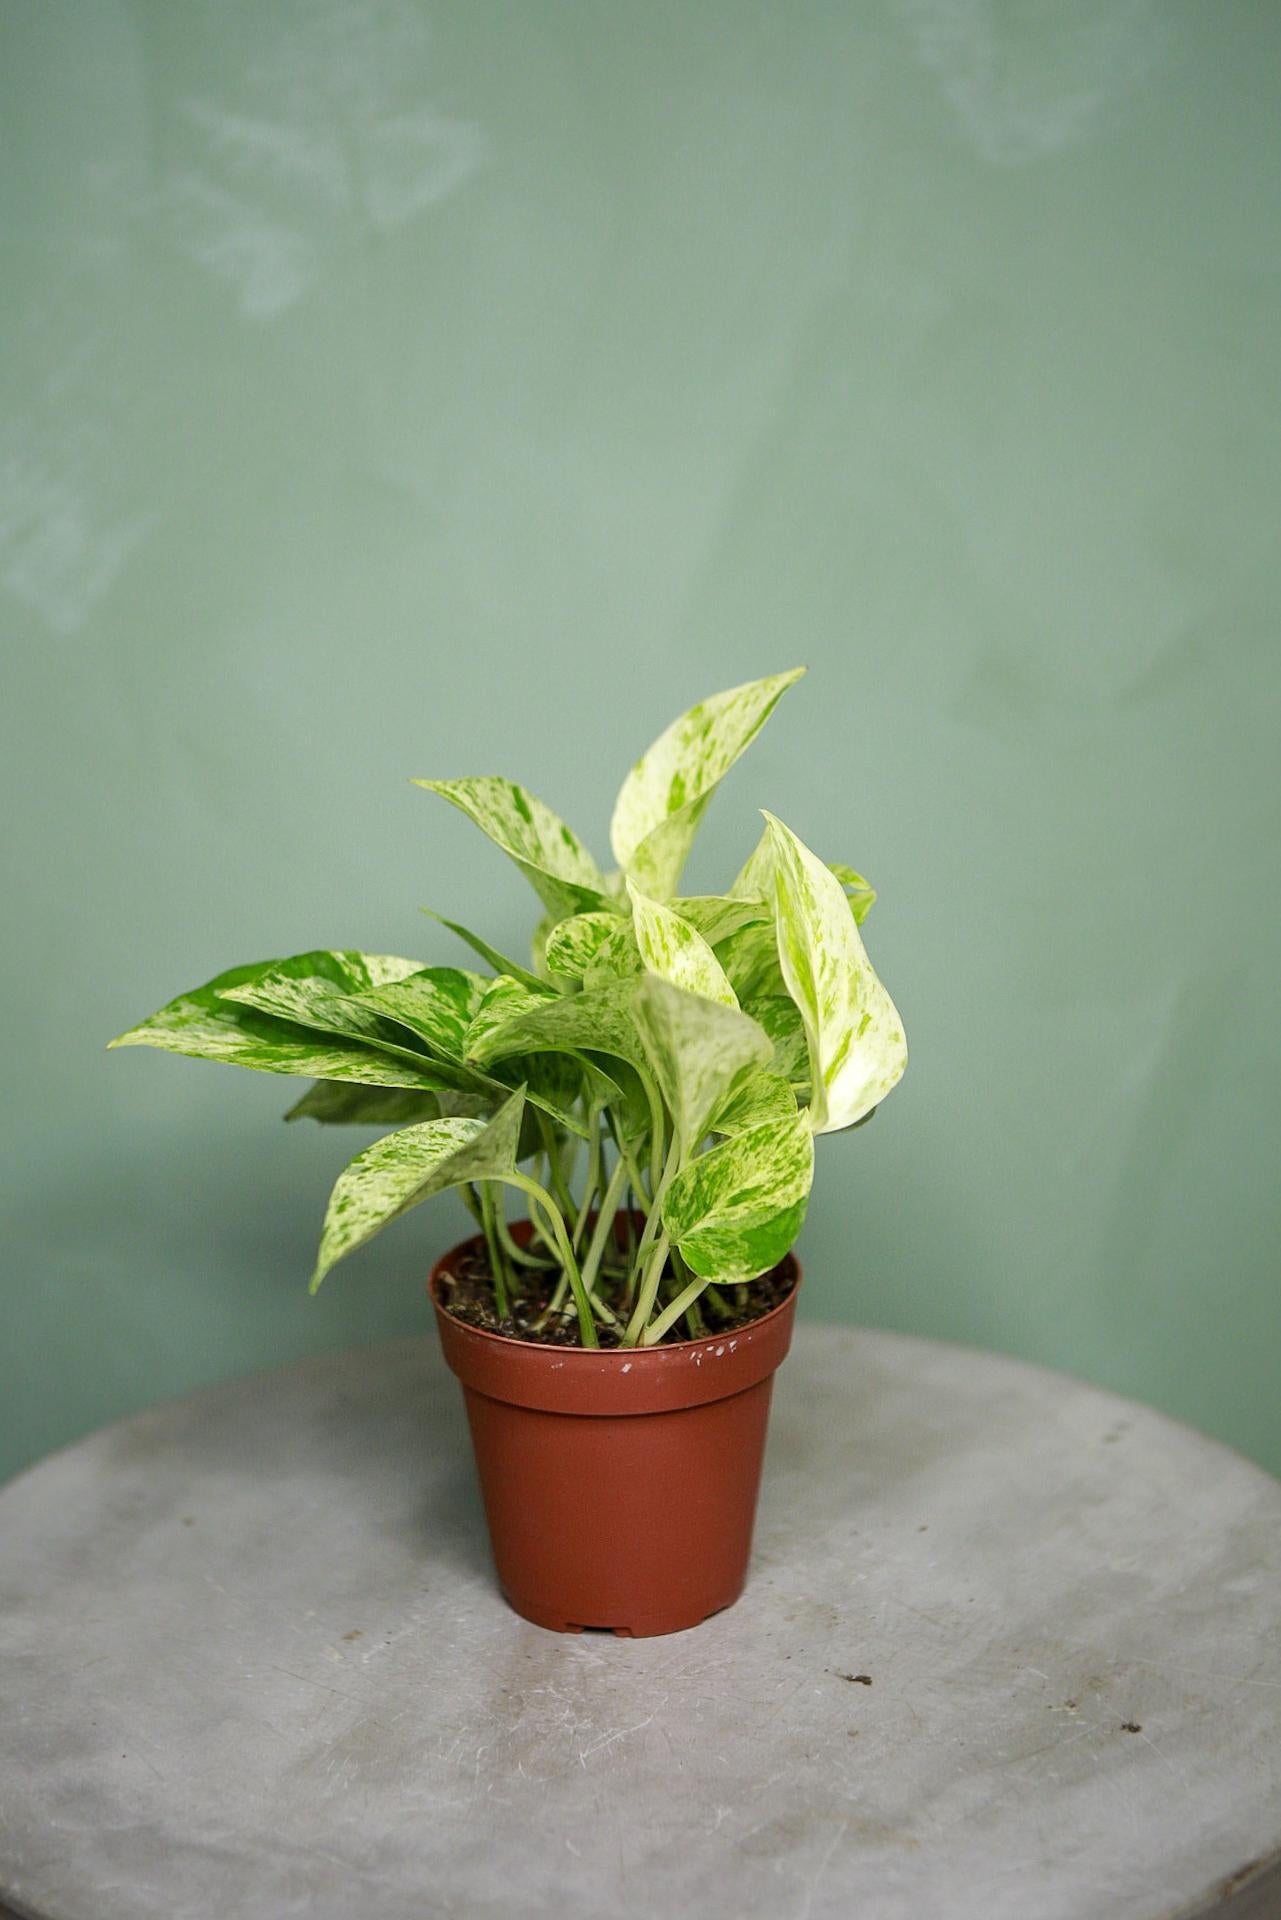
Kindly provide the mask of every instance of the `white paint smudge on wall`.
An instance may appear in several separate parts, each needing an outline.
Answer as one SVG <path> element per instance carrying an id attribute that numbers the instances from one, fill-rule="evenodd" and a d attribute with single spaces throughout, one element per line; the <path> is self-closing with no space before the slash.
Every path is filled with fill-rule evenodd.
<path id="1" fill-rule="evenodd" d="M 965 132 L 988 161 L 999 164 L 1025 163 L 1079 143 L 1139 89 L 1165 51 L 1169 24 L 1153 0 L 1003 0 L 899 0 L 900 13 L 911 29 L 921 61 L 935 73 Z"/>
<path id="2" fill-rule="evenodd" d="M 487 146 L 478 125 L 439 113 L 427 97 L 428 26 L 420 12 L 398 0 L 317 0 L 265 10 L 255 1 L 244 9 L 218 8 L 218 34 L 256 49 L 231 94 L 184 99 L 177 110 L 191 157 L 168 171 L 159 197 L 172 243 L 195 263 L 232 286 L 244 316 L 269 321 L 301 299 L 328 262 L 366 226 L 385 233 L 404 226 L 453 193 L 483 162 Z M 236 14 L 243 11 L 252 30 L 236 36 Z"/>

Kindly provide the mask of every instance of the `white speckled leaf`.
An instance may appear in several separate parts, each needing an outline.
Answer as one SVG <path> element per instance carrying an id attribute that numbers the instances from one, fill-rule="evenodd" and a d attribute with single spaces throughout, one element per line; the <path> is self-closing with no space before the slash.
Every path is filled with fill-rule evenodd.
<path id="1" fill-rule="evenodd" d="M 649 898 L 629 880 L 628 889 L 633 911 L 633 926 L 640 955 L 646 970 L 687 991 L 728 1006 L 738 1006 L 736 995 L 710 946 L 690 923 L 671 908 Z"/>
<path id="2" fill-rule="evenodd" d="M 681 989 L 650 972 L 638 983 L 632 1005 L 633 1020 L 685 1153 L 693 1153 L 707 1131 L 713 1113 L 752 1070 L 767 1065 L 772 1049 L 763 1029 L 738 1009 Z"/>
<path id="3" fill-rule="evenodd" d="M 714 1111 L 710 1123 L 710 1131 L 721 1134 L 736 1134 L 770 1122 L 790 1120 L 798 1111 L 797 1094 L 784 1076 L 767 1068 L 757 1068 L 744 1076 L 727 1099 Z"/>
<path id="4" fill-rule="evenodd" d="M 840 880 L 784 824 L 766 812 L 775 857 L 775 908 L 780 965 L 788 990 L 800 1011 L 809 1043 L 812 1078 L 810 1120 L 815 1132 L 835 1131 L 853 1125 L 879 1103 L 903 1075 L 907 1057 L 901 1020 L 886 990 L 873 971 Z"/>
<path id="5" fill-rule="evenodd" d="M 481 1065 L 512 1056 L 538 1052 L 579 1049 L 613 1055 L 643 1069 L 648 1065 L 632 1008 L 639 980 L 629 978 L 571 996 L 550 995 L 486 1034 L 480 1043 L 473 1045 L 472 1057 Z"/>
<path id="6" fill-rule="evenodd" d="M 482 1117 L 493 1111 L 494 1100 L 481 1094 L 446 1091 L 434 1093 L 324 1081 L 318 1081 L 283 1115 L 288 1123 L 308 1117 L 324 1125 L 351 1125 L 381 1127 L 401 1127 L 443 1117 Z"/>
<path id="7" fill-rule="evenodd" d="M 638 973 L 642 963 L 631 923 L 616 913 L 596 911 L 575 915 L 561 921 L 548 935 L 544 956 L 549 973 L 555 981 L 588 986 Z"/>
<path id="8" fill-rule="evenodd" d="M 714 1281 L 741 1283 L 771 1269 L 792 1246 L 803 1220 L 813 1176 L 813 1138 L 804 1116 L 795 1113 L 736 1134 L 689 1163 L 672 1181 L 663 1205 L 663 1224 L 693 1273 Z"/>
<path id="9" fill-rule="evenodd" d="M 373 956 L 352 952 L 317 950 L 283 960 L 254 979 L 222 990 L 222 997 L 316 1031 L 363 1040 L 388 1052 L 418 1060 L 423 1050 L 409 1045 L 403 1032 L 360 1004 L 359 995 L 365 990 L 416 972 L 419 963 L 388 956 Z"/>
<path id="10" fill-rule="evenodd" d="M 674 893 L 697 827 L 718 783 L 758 733 L 784 691 L 800 677 L 803 668 L 730 688 L 696 705 L 671 723 L 633 767 L 620 790 L 611 822 L 611 842 L 616 860 L 650 895 L 662 899 Z"/>
<path id="11" fill-rule="evenodd" d="M 200 988 L 177 997 L 151 1017 L 113 1040 L 110 1047 L 145 1046 L 274 1073 L 371 1085 L 438 1090 L 452 1083 L 449 1074 L 423 1056 L 419 1066 L 408 1053 L 390 1053 L 361 1040 L 320 1033 L 275 1017 L 226 997 L 228 991 L 248 985 L 279 968 L 283 962 L 269 961 L 227 970 Z"/>
<path id="12" fill-rule="evenodd" d="M 716 955 L 742 1005 L 749 1000 L 787 992 L 778 961 L 777 940 L 771 903 L 767 919 L 742 926 L 715 946 Z"/>
<path id="13" fill-rule="evenodd" d="M 810 1056 L 805 1027 L 798 1007 L 785 990 L 779 974 L 779 993 L 743 1001 L 743 1009 L 762 1026 L 774 1045 L 770 1070 L 788 1081 L 789 1085 L 808 1100 L 811 1088 Z"/>
<path id="14" fill-rule="evenodd" d="M 766 827 L 751 855 L 736 878 L 730 890 L 731 898 L 765 902 L 772 912 L 773 892 L 773 845 L 768 827 Z M 876 900 L 876 889 L 851 867 L 842 862 L 829 862 L 829 869 L 838 879 L 846 893 L 856 923 L 861 924 Z"/>
<path id="15" fill-rule="evenodd" d="M 450 780 L 418 780 L 413 783 L 442 796 L 473 820 L 524 872 L 550 912 L 557 918 L 581 911 L 609 908 L 606 882 L 596 863 L 567 824 L 538 798 L 516 783 L 493 775 Z"/>
<path id="16" fill-rule="evenodd" d="M 416 1034 L 436 1056 L 460 1064 L 466 1057 L 468 1031 L 491 982 L 468 970 L 444 967 L 422 969 L 357 996 L 360 1005 Z"/>
<path id="17" fill-rule="evenodd" d="M 674 896 L 667 904 L 698 930 L 708 945 L 714 947 L 749 924 L 758 923 L 772 924 L 772 906 L 767 899 L 738 898 L 727 896 Z"/>
<path id="18" fill-rule="evenodd" d="M 443 1118 L 388 1134 L 357 1156 L 340 1176 L 330 1197 L 311 1289 L 313 1294 L 335 1262 L 366 1242 L 391 1221 L 429 1197 L 454 1186 L 510 1173 L 515 1167 L 524 1102 L 523 1090 L 516 1090 L 489 1122 L 467 1118 Z"/>

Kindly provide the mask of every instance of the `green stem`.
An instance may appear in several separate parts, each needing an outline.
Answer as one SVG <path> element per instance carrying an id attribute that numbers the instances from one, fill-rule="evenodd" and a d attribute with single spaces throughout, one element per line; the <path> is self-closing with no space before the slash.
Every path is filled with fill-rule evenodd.
<path id="1" fill-rule="evenodd" d="M 633 1347 L 642 1342 L 642 1334 L 646 1335 L 643 1344 L 651 1344 L 646 1331 L 646 1323 L 655 1303 L 669 1246 L 669 1237 L 665 1230 L 659 1233 L 649 1252 L 639 1289 L 637 1303 L 622 1339 L 623 1346 Z"/>
<path id="2" fill-rule="evenodd" d="M 570 1241 L 563 1216 L 552 1195 L 531 1178 L 516 1170 L 499 1176 L 508 1184 L 518 1187 L 528 1195 L 545 1218 L 563 1268 L 573 1291 L 578 1314 L 581 1342 L 584 1347 L 595 1348 L 599 1346 L 593 1315 L 593 1305 L 586 1292 Z"/>
<path id="3" fill-rule="evenodd" d="M 580 1250 L 586 1232 L 589 1215 L 600 1181 L 602 1166 L 602 1131 L 599 1112 L 593 1109 L 589 1116 L 590 1134 L 587 1165 L 583 1195 L 573 1230 L 572 1243 L 576 1252 Z"/>
<path id="4" fill-rule="evenodd" d="M 663 1310 L 650 1325 L 644 1329 L 641 1344 L 647 1346 L 657 1344 L 681 1316 L 692 1309 L 707 1284 L 706 1280 L 696 1277 Z"/>
<path id="5" fill-rule="evenodd" d="M 622 1190 L 628 1178 L 627 1164 L 620 1158 L 615 1166 L 601 1200 L 594 1229 L 582 1267 L 582 1275 L 585 1288 L 592 1293 L 602 1258 L 613 1232 L 614 1220 Z"/>
<path id="6" fill-rule="evenodd" d="M 530 1252 L 515 1239 L 503 1214 L 500 1209 L 496 1216 L 498 1236 L 503 1248 L 509 1259 L 519 1265 L 544 1271 L 555 1269 L 559 1263 L 554 1257 L 545 1257 Z"/>
<path id="7" fill-rule="evenodd" d="M 483 1225 L 490 1262 L 497 1308 L 500 1318 L 509 1318 L 511 1309 L 505 1261 L 496 1223 L 498 1209 L 496 1199 L 489 1181 L 480 1186 L 480 1201 Z"/>

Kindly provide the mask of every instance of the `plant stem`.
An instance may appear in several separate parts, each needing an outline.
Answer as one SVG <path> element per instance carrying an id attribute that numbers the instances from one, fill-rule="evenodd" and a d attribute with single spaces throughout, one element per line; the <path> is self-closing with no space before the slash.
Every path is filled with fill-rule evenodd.
<path id="1" fill-rule="evenodd" d="M 516 1241 L 502 1212 L 499 1210 L 496 1215 L 496 1223 L 499 1239 L 505 1252 L 510 1260 L 520 1265 L 545 1271 L 556 1268 L 559 1264 L 554 1257 L 545 1257 L 530 1252 Z"/>
<path id="2" fill-rule="evenodd" d="M 576 1252 L 580 1250 L 586 1230 L 590 1211 L 600 1180 L 602 1169 L 602 1132 L 599 1111 L 594 1108 L 589 1115 L 590 1135 L 587 1166 L 583 1195 L 572 1234 L 572 1243 Z"/>
<path id="3" fill-rule="evenodd" d="M 591 1294 L 604 1252 L 614 1228 L 614 1218 L 622 1189 L 628 1178 L 626 1163 L 620 1158 L 616 1164 L 608 1182 L 601 1200 L 594 1229 L 582 1267 L 582 1275 L 585 1288 Z"/>
<path id="4" fill-rule="evenodd" d="M 482 1220 L 490 1263 L 499 1318 L 508 1319 L 511 1311 L 505 1261 L 496 1223 L 498 1204 L 490 1182 L 480 1185 L 480 1201 Z"/>
<path id="5" fill-rule="evenodd" d="M 696 1276 L 644 1330 L 641 1340 L 642 1346 L 656 1345 L 681 1316 L 693 1308 L 707 1284 L 706 1280 Z"/>
<path id="6" fill-rule="evenodd" d="M 642 1342 L 647 1320 L 656 1300 L 662 1273 L 669 1247 L 669 1237 L 665 1230 L 659 1233 L 652 1245 L 644 1268 L 635 1309 L 621 1341 L 624 1346 L 632 1347 Z M 643 1343 L 650 1344 L 647 1337 Z"/>
<path id="7" fill-rule="evenodd" d="M 592 1303 L 584 1287 L 562 1214 L 551 1194 L 528 1176 L 513 1170 L 498 1177 L 525 1192 L 543 1214 L 555 1244 L 559 1259 L 573 1291 L 578 1314 L 581 1342 L 584 1347 L 594 1348 L 598 1346 Z"/>

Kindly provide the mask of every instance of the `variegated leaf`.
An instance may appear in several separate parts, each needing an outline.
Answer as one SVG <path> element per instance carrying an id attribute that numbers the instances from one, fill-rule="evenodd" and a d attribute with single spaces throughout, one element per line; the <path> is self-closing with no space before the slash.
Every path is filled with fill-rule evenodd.
<path id="1" fill-rule="evenodd" d="M 662 899 L 674 893 L 694 835 L 715 787 L 760 730 L 783 692 L 801 676 L 802 668 L 725 690 L 694 706 L 671 723 L 633 767 L 619 792 L 611 824 L 611 842 L 616 860 L 649 895 Z"/>
<path id="2" fill-rule="evenodd" d="M 356 1157 L 338 1179 L 329 1202 L 311 1289 L 314 1293 L 329 1270 L 340 1259 L 369 1240 L 386 1225 L 422 1201 L 453 1186 L 501 1176 L 514 1171 L 524 1104 L 523 1091 L 515 1091 L 490 1121 L 445 1117 L 387 1135 Z"/>
<path id="3" fill-rule="evenodd" d="M 498 1033 L 521 1015 L 553 1000 L 552 991 L 545 985 L 535 992 L 513 977 L 501 976 L 487 985 L 470 1020 L 464 1038 L 464 1055 L 473 1062 L 487 1059 L 486 1047 L 490 1037 Z"/>
<path id="4" fill-rule="evenodd" d="M 282 962 L 270 961 L 228 970 L 202 987 L 177 997 L 148 1019 L 111 1041 L 111 1047 L 146 1046 L 273 1073 L 381 1086 L 438 1090 L 450 1084 L 449 1076 L 423 1055 L 419 1066 L 407 1053 L 392 1054 L 359 1040 L 311 1031 L 225 997 L 229 991 L 249 984 L 278 968 Z"/>
<path id="5" fill-rule="evenodd" d="M 460 1064 L 466 1059 L 468 1031 L 491 983 L 481 976 L 464 969 L 443 967 L 422 969 L 356 996 L 361 1006 L 415 1034 L 437 1057 Z"/>
<path id="6" fill-rule="evenodd" d="M 638 973 L 642 964 L 631 922 L 614 912 L 597 911 L 575 915 L 563 920 L 550 932 L 545 949 L 545 962 L 552 980 L 568 984 L 592 985 Z"/>
<path id="7" fill-rule="evenodd" d="M 538 990 L 547 984 L 536 975 L 492 946 L 482 937 L 459 923 L 440 915 L 430 908 L 423 907 L 419 909 L 452 932 L 481 957 L 487 961 L 497 974 L 513 977 L 532 990 Z"/>
<path id="8" fill-rule="evenodd" d="M 418 1060 L 423 1049 L 409 1045 L 404 1033 L 361 1004 L 359 996 L 366 990 L 397 981 L 416 971 L 419 963 L 388 956 L 373 956 L 352 952 L 317 950 L 288 958 L 240 985 L 222 990 L 221 996 L 275 1017 L 321 1032 L 359 1039 L 386 1051 Z"/>
<path id="9" fill-rule="evenodd" d="M 759 899 L 709 895 L 673 897 L 667 904 L 692 925 L 713 948 L 747 925 L 772 922 L 772 907 L 769 896 Z"/>
<path id="10" fill-rule="evenodd" d="M 486 1034 L 474 1048 L 472 1057 L 481 1065 L 512 1056 L 571 1049 L 611 1055 L 646 1070 L 647 1056 L 635 1022 L 633 1007 L 639 982 L 629 978 L 572 996 L 547 995 L 542 1001 Z"/>
<path id="11" fill-rule="evenodd" d="M 737 1006 L 736 995 L 710 946 L 690 923 L 671 908 L 649 898 L 629 881 L 628 889 L 633 911 L 633 926 L 640 955 L 646 970 L 678 987 L 728 1006 Z"/>
<path id="12" fill-rule="evenodd" d="M 712 1114 L 709 1130 L 719 1134 L 740 1133 L 769 1122 L 791 1119 L 797 1112 L 797 1096 L 788 1080 L 780 1074 L 767 1068 L 758 1068 L 751 1071 L 736 1085 L 731 1095 Z"/>
<path id="13" fill-rule="evenodd" d="M 708 1129 L 712 1116 L 750 1072 L 767 1064 L 772 1048 L 761 1027 L 738 1009 L 677 987 L 649 972 L 637 984 L 631 1012 L 650 1066 L 667 1105 L 684 1154 L 693 1153 Z M 581 1005 L 582 997 L 568 1005 Z"/>
<path id="14" fill-rule="evenodd" d="M 743 1002 L 744 1009 L 763 1027 L 773 1044 L 773 1055 L 769 1070 L 785 1079 L 793 1089 L 809 1097 L 811 1080 L 809 1051 L 805 1027 L 798 1007 L 784 989 L 777 994 L 755 998 Z"/>
<path id="15" fill-rule="evenodd" d="M 771 900 L 768 918 L 743 926 L 716 945 L 716 955 L 741 1003 L 773 994 L 786 994 L 786 989 L 779 965 L 776 933 Z"/>
<path id="16" fill-rule="evenodd" d="M 606 882 L 596 863 L 567 824 L 544 803 L 517 783 L 493 775 L 449 780 L 419 780 L 414 783 L 445 798 L 464 813 L 519 866 L 556 919 L 577 912 L 609 907 Z"/>
<path id="17" fill-rule="evenodd" d="M 815 1132 L 835 1131 L 852 1125 L 878 1104 L 903 1075 L 907 1056 L 901 1021 L 886 990 L 873 971 L 840 881 L 784 824 L 766 812 L 775 858 L 775 908 L 780 964 L 787 987 L 800 1011 L 809 1043 L 812 1078 L 810 1119 Z"/>
<path id="18" fill-rule="evenodd" d="M 753 852 L 736 878 L 730 890 L 731 898 L 773 903 L 773 847 L 768 826 L 763 831 Z M 861 924 L 876 899 L 875 889 L 851 867 L 842 862 L 829 862 L 829 869 L 838 879 L 845 891 L 856 922 Z"/>
<path id="19" fill-rule="evenodd" d="M 423 1092 L 406 1089 L 373 1087 L 319 1080 L 283 1115 L 287 1123 L 309 1117 L 325 1125 L 352 1125 L 382 1127 L 399 1127 L 445 1117 L 483 1117 L 492 1111 L 496 1101 L 483 1095 L 459 1091 Z"/>
<path id="20" fill-rule="evenodd" d="M 739 1132 L 690 1162 L 673 1180 L 663 1203 L 663 1224 L 692 1272 L 713 1281 L 741 1283 L 772 1269 L 791 1247 L 803 1221 L 813 1176 L 813 1137 L 803 1115 L 795 1114 Z"/>

